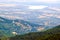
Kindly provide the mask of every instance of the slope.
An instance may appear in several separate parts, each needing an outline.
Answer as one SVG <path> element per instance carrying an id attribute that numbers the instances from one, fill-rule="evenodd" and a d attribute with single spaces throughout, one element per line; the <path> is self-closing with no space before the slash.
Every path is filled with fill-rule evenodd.
<path id="1" fill-rule="evenodd" d="M 14 37 L 11 37 L 10 40 L 60 40 L 60 25 L 58 26 L 57 26 L 53 28 L 43 32 L 39 32 L 31 33 L 23 35 L 18 35 Z"/>

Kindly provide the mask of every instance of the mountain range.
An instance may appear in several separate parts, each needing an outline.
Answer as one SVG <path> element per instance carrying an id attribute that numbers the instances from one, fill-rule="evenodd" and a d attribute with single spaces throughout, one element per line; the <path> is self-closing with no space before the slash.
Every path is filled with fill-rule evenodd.
<path id="1" fill-rule="evenodd" d="M 44 28 L 44 25 L 41 25 L 33 23 L 27 21 L 16 19 L 17 20 L 12 20 L 1 17 L 0 18 L 0 32 L 1 34 L 0 35 L 10 36 L 17 35 L 25 34 L 31 32 L 35 32 L 42 31 L 48 29 L 48 27 L 46 28 Z"/>

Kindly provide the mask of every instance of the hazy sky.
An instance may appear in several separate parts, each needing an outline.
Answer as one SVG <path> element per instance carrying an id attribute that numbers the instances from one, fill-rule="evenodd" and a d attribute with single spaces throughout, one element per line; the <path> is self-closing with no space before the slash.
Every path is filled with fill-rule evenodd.
<path id="1" fill-rule="evenodd" d="M 60 2 L 60 0 L 0 0 L 0 2 L 40 2 L 51 3 L 55 3 Z"/>

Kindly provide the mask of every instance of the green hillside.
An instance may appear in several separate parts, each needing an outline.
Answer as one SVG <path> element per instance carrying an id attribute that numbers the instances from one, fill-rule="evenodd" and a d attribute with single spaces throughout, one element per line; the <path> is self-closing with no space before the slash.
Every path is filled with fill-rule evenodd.
<path id="1" fill-rule="evenodd" d="M 43 32 L 39 32 L 31 33 L 23 35 L 18 35 L 14 37 L 11 37 L 10 40 L 60 40 L 60 25 L 56 27 Z"/>
<path id="2" fill-rule="evenodd" d="M 33 23 L 26 21 L 17 19 L 13 20 L 8 19 L 1 17 L 0 18 L 0 36 L 9 36 L 7 37 L 16 36 L 12 33 L 14 32 L 19 35 L 28 33 L 29 32 L 34 32 L 38 31 L 37 28 L 42 27 L 44 27 L 44 25 L 41 25 Z M 36 27 L 36 28 L 35 29 L 35 27 Z"/>

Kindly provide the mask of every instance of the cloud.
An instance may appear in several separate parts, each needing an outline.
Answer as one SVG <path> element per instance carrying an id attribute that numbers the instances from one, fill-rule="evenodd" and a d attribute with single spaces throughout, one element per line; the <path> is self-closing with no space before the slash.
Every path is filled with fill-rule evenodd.
<path id="1" fill-rule="evenodd" d="M 19 11 L 13 12 L 15 14 L 26 14 L 28 13 L 21 11 L 23 12 Z"/>
<path id="2" fill-rule="evenodd" d="M 57 15 L 54 17 L 59 18 L 60 18 L 60 15 Z"/>
<path id="3" fill-rule="evenodd" d="M 29 9 L 43 9 L 47 7 L 49 6 L 42 6 L 44 5 L 38 6 L 34 6 L 32 5 L 27 8 Z"/>
<path id="4" fill-rule="evenodd" d="M 23 11 L 14 11 L 12 12 L 6 12 L 3 14 L 14 15 L 12 14 L 17 15 L 19 15 L 24 14 L 22 15 L 27 14 L 29 14 L 27 12 Z"/>
<path id="5" fill-rule="evenodd" d="M 42 15 L 49 17 L 50 17 L 55 15 L 56 14 L 54 14 L 46 13 Z"/>
<path id="6" fill-rule="evenodd" d="M 45 13 L 43 14 L 38 16 L 38 18 L 45 18 L 50 17 L 54 17 L 54 14 Z"/>
<path id="7" fill-rule="evenodd" d="M 0 2 L 27 2 L 27 0 L 1 0 Z"/>
<path id="8" fill-rule="evenodd" d="M 44 14 L 38 16 L 37 18 L 46 18 L 51 17 L 60 18 L 60 15 L 48 13 L 44 13 Z"/>
<path id="9" fill-rule="evenodd" d="M 49 8 L 49 9 L 57 11 L 60 11 L 60 8 L 58 8 L 52 7 L 54 8 L 50 7 Z"/>
<path id="10" fill-rule="evenodd" d="M 7 15 L 0 15 L 1 17 L 5 17 L 9 19 L 23 19 L 23 17 L 15 16 L 13 16 L 9 15 L 11 16 Z"/>
<path id="11" fill-rule="evenodd" d="M 12 7 L 16 6 L 16 4 L 0 4 L 0 7 Z"/>
<path id="12" fill-rule="evenodd" d="M 40 15 L 39 14 L 38 18 L 46 18 L 46 16 Z"/>

